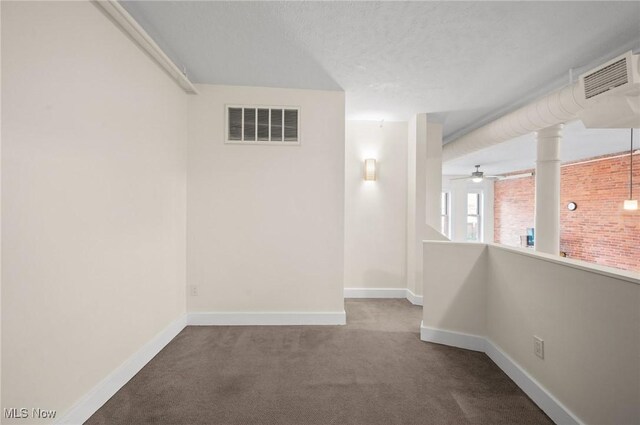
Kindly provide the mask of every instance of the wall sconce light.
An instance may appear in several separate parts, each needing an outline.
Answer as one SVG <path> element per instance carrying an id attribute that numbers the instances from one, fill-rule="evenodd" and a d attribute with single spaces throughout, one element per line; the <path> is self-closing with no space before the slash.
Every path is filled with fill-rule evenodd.
<path id="1" fill-rule="evenodd" d="M 376 160 L 374 159 L 365 159 L 364 164 L 364 180 L 367 181 L 375 181 L 376 179 Z"/>
<path id="2" fill-rule="evenodd" d="M 630 157 L 630 165 L 629 188 L 629 199 L 625 200 L 623 206 L 624 210 L 638 210 L 638 200 L 633 200 L 633 128 L 630 128 L 630 151 L 629 155 Z"/>

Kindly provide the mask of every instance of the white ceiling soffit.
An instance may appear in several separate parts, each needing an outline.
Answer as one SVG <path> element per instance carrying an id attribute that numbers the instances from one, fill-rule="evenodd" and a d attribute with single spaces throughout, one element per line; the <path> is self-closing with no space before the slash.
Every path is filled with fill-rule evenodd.
<path id="1" fill-rule="evenodd" d="M 164 50 L 180 67 L 185 66 L 192 81 L 200 83 L 302 88 L 346 91 L 348 119 L 405 120 L 417 112 L 436 113 L 444 123 L 445 139 L 450 140 L 566 83 L 569 69 L 579 69 L 609 55 L 618 54 L 640 39 L 640 2 L 263 2 L 228 2 L 139 1 L 123 2 L 124 6 Z"/>
<path id="2" fill-rule="evenodd" d="M 481 170 L 489 174 L 502 174 L 535 168 L 536 154 L 535 134 L 531 133 L 472 153 L 443 163 L 443 175 L 466 175 L 472 172 L 477 164 L 481 165 Z M 567 124 L 563 130 L 563 138 L 561 144 L 561 162 L 571 162 L 614 153 L 628 152 L 630 140 L 630 129 L 586 129 L 581 121 L 575 121 Z M 635 149 L 640 148 L 640 141 L 634 140 Z"/>

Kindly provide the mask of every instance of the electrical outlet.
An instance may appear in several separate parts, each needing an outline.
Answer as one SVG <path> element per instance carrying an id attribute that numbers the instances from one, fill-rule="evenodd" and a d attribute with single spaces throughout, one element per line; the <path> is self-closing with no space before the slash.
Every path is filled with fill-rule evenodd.
<path id="1" fill-rule="evenodd" d="M 544 359 L 544 342 L 541 338 L 534 336 L 534 354 L 539 357 L 539 358 Z"/>
<path id="2" fill-rule="evenodd" d="M 190 295 L 193 296 L 198 296 L 198 286 L 196 285 L 190 285 Z"/>

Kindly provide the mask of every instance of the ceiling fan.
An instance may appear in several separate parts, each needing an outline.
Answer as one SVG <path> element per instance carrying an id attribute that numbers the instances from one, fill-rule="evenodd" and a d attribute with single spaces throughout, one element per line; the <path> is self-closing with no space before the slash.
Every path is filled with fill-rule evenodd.
<path id="1" fill-rule="evenodd" d="M 476 170 L 468 176 L 455 178 L 450 180 L 456 180 L 469 179 L 476 183 L 482 182 L 485 179 L 497 180 L 506 177 L 501 175 L 485 175 L 483 171 L 479 171 L 480 165 L 475 165 Z"/>

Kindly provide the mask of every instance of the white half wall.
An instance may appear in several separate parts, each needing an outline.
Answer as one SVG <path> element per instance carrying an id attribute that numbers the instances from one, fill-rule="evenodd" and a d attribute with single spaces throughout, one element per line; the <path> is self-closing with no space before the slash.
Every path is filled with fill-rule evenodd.
<path id="1" fill-rule="evenodd" d="M 489 267 L 487 301 L 487 334 L 492 341 L 534 377 L 581 419 L 588 424 L 610 424 L 640 423 L 640 275 L 636 274 L 634 279 L 623 279 L 616 276 L 614 268 L 610 275 L 589 271 L 605 268 L 593 267 L 576 268 L 569 262 L 551 261 L 555 256 L 538 257 L 516 248 L 510 249 L 491 246 L 489 250 Z M 545 359 L 541 360 L 533 354 L 533 335 L 544 339 Z"/>
<path id="2" fill-rule="evenodd" d="M 484 335 L 486 326 L 486 246 L 482 244 L 462 244 L 450 243 L 434 244 L 424 243 L 424 264 L 423 321 L 424 325 L 432 328 L 460 332 L 467 334 Z"/>
<path id="3" fill-rule="evenodd" d="M 407 152 L 408 122 L 347 121 L 346 126 L 345 159 L 345 228 L 344 283 L 345 288 L 406 288 L 405 272 L 406 250 Z M 369 157 L 377 160 L 377 179 L 373 181 L 364 181 L 364 161 Z"/>
<path id="4" fill-rule="evenodd" d="M 188 200 L 188 286 L 197 288 L 197 296 L 189 295 L 187 305 L 190 312 L 276 313 L 344 312 L 343 300 L 345 125 L 343 92 L 207 85 L 197 85 L 200 95 L 189 98 Z M 300 145 L 274 146 L 224 144 L 225 104 L 258 105 L 287 105 L 300 107 Z"/>
<path id="5" fill-rule="evenodd" d="M 426 241 L 424 254 L 425 268 L 424 286 L 423 339 L 446 344 L 484 351 L 553 419 L 559 423 L 618 424 L 640 423 L 640 275 L 517 248 L 494 245 Z M 534 336 L 544 339 L 544 360 L 534 354 Z"/>
<path id="6" fill-rule="evenodd" d="M 2 247 L 2 407 L 56 409 L 58 417 L 185 312 L 185 288 L 187 95 L 146 55 L 90 2 L 2 2 Z"/>

